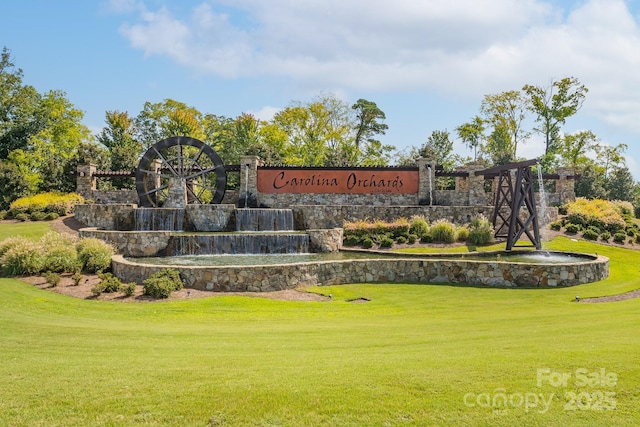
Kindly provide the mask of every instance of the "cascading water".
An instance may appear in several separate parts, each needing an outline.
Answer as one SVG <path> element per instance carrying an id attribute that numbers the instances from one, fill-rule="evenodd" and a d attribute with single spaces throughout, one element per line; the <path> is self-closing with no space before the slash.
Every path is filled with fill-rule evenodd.
<path id="1" fill-rule="evenodd" d="M 236 231 L 294 231 L 293 213 L 291 209 L 240 209 L 236 211 Z"/>
<path id="2" fill-rule="evenodd" d="M 544 186 L 541 163 L 537 163 L 537 167 L 539 187 L 539 202 L 540 206 L 539 219 L 540 224 L 543 225 L 546 220 L 546 211 L 547 207 L 546 198 L 546 194 Z"/>
<path id="3" fill-rule="evenodd" d="M 245 177 L 244 181 L 245 185 L 244 200 L 244 208 L 248 208 L 248 186 L 249 166 L 251 165 L 247 164 L 245 166 Z"/>
<path id="4" fill-rule="evenodd" d="M 308 253 L 309 249 L 309 239 L 307 234 L 297 233 L 262 233 L 258 234 L 238 233 L 217 233 L 204 235 L 180 235 L 172 236 L 166 251 L 165 256 L 235 254 L 285 254 Z"/>
<path id="5" fill-rule="evenodd" d="M 431 170 L 432 172 L 431 166 L 427 166 L 428 172 L 429 191 L 429 203 L 430 207 L 433 203 L 432 204 L 433 199 L 432 194 L 432 181 Z"/>
<path id="6" fill-rule="evenodd" d="M 185 209 L 163 208 L 139 208 L 134 210 L 134 229 L 137 231 L 158 231 L 162 230 L 175 231 L 180 231 L 184 230 Z"/>

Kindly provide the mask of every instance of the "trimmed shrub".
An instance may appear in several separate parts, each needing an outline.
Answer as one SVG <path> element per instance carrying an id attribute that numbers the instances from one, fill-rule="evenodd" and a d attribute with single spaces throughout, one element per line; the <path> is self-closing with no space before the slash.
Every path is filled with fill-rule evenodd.
<path id="1" fill-rule="evenodd" d="M 70 276 L 74 283 L 74 286 L 79 286 L 79 284 L 83 277 L 81 273 L 77 272 Z"/>
<path id="2" fill-rule="evenodd" d="M 565 228 L 568 233 L 575 233 L 579 232 L 582 228 L 580 225 L 573 223 L 568 223 Z"/>
<path id="3" fill-rule="evenodd" d="M 389 248 L 393 246 L 394 240 L 391 238 L 387 236 L 385 236 L 380 239 L 380 243 L 379 243 L 381 248 Z"/>
<path id="4" fill-rule="evenodd" d="M 107 293 L 113 293 L 121 291 L 123 286 L 122 282 L 118 278 L 114 276 L 110 273 L 100 273 L 99 276 L 101 280 L 100 284 L 101 286 L 102 292 Z"/>
<path id="5" fill-rule="evenodd" d="M 626 234 L 622 232 L 618 232 L 613 235 L 613 241 L 617 243 L 624 243 L 626 239 Z"/>
<path id="6" fill-rule="evenodd" d="M 454 243 L 456 234 L 455 231 L 455 226 L 447 220 L 437 220 L 430 228 L 430 233 L 432 237 L 434 242 Z"/>
<path id="7" fill-rule="evenodd" d="M 555 221 L 551 223 L 550 224 L 549 226 L 551 230 L 558 231 L 560 231 L 562 227 L 562 221 L 558 220 L 560 221 Z"/>
<path id="8" fill-rule="evenodd" d="M 603 241 L 608 242 L 611 237 L 611 235 L 607 230 L 600 235 L 600 239 Z"/>
<path id="9" fill-rule="evenodd" d="M 23 236 L 16 236 L 14 237 L 9 237 L 1 241 L 0 242 L 0 260 L 4 254 L 8 251 L 14 247 L 31 241 L 29 239 Z"/>
<path id="10" fill-rule="evenodd" d="M 360 238 L 354 234 L 347 234 L 343 242 L 344 246 L 356 246 L 361 243 L 360 242 Z"/>
<path id="11" fill-rule="evenodd" d="M 479 246 L 488 244 L 492 242 L 494 237 L 494 230 L 492 225 L 490 221 L 485 217 L 481 215 L 481 216 L 473 218 L 469 226 L 469 232 L 468 241 L 474 245 Z"/>
<path id="12" fill-rule="evenodd" d="M 33 221 L 42 221 L 45 219 L 46 215 L 47 214 L 41 211 L 35 211 L 30 214 L 30 220 Z"/>
<path id="13" fill-rule="evenodd" d="M 135 295 L 136 285 L 136 283 L 129 283 L 125 285 L 123 285 L 122 290 L 125 295 L 125 296 L 130 297 Z"/>
<path id="14" fill-rule="evenodd" d="M 404 236 L 398 236 L 396 240 L 396 243 L 401 244 L 403 244 L 407 242 L 408 238 Z"/>
<path id="15" fill-rule="evenodd" d="M 18 214 L 14 215 L 14 219 L 18 220 L 19 221 L 24 222 L 30 219 L 30 218 L 29 214 L 25 213 L 16 213 Z"/>
<path id="16" fill-rule="evenodd" d="M 59 218 L 59 214 L 55 212 L 48 212 L 50 213 L 46 213 L 44 219 L 46 221 L 51 221 Z"/>
<path id="17" fill-rule="evenodd" d="M 367 237 L 363 239 L 362 243 L 362 247 L 366 249 L 369 249 L 373 247 L 373 241 L 371 238 Z"/>
<path id="18" fill-rule="evenodd" d="M 78 253 L 78 258 L 82 266 L 82 269 L 88 272 L 104 271 L 110 268 L 111 264 L 111 258 L 114 254 L 114 248 L 102 240 L 95 238 L 86 238 L 79 241 L 76 246 Z"/>
<path id="19" fill-rule="evenodd" d="M 415 244 L 418 239 L 418 236 L 414 234 L 409 234 L 408 238 L 407 239 L 407 243 L 410 244 Z"/>
<path id="20" fill-rule="evenodd" d="M 56 287 L 59 283 L 62 277 L 58 274 L 53 272 L 47 272 L 46 274 L 45 272 L 45 277 L 48 284 L 49 284 L 53 287 Z"/>
<path id="21" fill-rule="evenodd" d="M 584 231 L 582 235 L 585 239 L 590 240 L 597 240 L 598 236 L 598 233 L 595 232 L 593 228 L 594 227 L 589 227 L 588 229 Z"/>
<path id="22" fill-rule="evenodd" d="M 6 210 L 0 210 L 0 220 L 3 220 L 7 218 L 8 214 Z"/>
<path id="23" fill-rule="evenodd" d="M 433 239 L 430 233 L 427 233 L 427 234 L 420 236 L 420 242 L 424 244 L 425 243 L 432 243 L 433 241 Z"/>
<path id="24" fill-rule="evenodd" d="M 174 269 L 164 269 L 159 272 L 153 274 L 143 282 L 143 293 L 154 298 L 168 298 L 172 292 L 183 288 L 183 283 L 178 270 Z"/>

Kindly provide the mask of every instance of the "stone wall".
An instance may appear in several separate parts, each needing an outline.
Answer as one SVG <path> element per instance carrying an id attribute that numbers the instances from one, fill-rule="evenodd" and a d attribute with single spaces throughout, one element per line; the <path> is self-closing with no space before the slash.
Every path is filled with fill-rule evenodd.
<path id="1" fill-rule="evenodd" d="M 241 291 L 262 292 L 296 288 L 300 286 L 333 285 L 361 282 L 439 283 L 464 284 L 493 287 L 550 287 L 569 286 L 603 280 L 609 275 L 609 260 L 605 257 L 585 257 L 585 262 L 565 264 L 534 264 L 443 259 L 403 256 L 396 258 L 309 262 L 296 264 L 261 266 L 199 267 L 173 266 L 178 269 L 187 287 L 222 292 Z M 133 263 L 121 256 L 114 256 L 112 264 L 113 273 L 122 281 L 141 283 L 152 274 L 168 267 L 164 266 Z"/>

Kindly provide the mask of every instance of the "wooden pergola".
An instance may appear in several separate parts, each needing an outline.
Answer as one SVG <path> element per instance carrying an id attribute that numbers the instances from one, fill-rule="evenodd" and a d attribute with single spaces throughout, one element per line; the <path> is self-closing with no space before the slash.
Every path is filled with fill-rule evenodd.
<path id="1" fill-rule="evenodd" d="M 476 175 L 497 175 L 499 179 L 492 218 L 496 237 L 507 238 L 506 250 L 510 251 L 525 233 L 537 250 L 541 250 L 541 242 L 538 217 L 536 207 L 534 191 L 534 177 L 530 167 L 538 163 L 537 159 L 511 163 L 475 172 Z"/>

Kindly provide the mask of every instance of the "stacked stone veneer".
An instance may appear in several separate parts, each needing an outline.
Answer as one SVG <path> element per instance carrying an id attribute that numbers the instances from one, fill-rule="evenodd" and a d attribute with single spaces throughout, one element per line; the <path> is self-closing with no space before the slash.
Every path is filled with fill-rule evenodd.
<path id="1" fill-rule="evenodd" d="M 378 259 L 310 262 L 282 265 L 217 267 L 185 266 L 170 267 L 178 269 L 187 287 L 222 292 L 241 291 L 262 292 L 296 288 L 301 286 L 328 285 L 368 282 L 451 283 L 495 287 L 552 287 L 569 286 L 602 280 L 609 275 L 609 260 L 605 257 L 586 257 L 584 262 L 564 264 L 532 264 L 501 262 L 409 257 Z M 123 281 L 141 283 L 152 274 L 170 266 L 164 266 L 133 263 L 120 255 L 113 258 L 112 267 L 114 274 Z"/>

